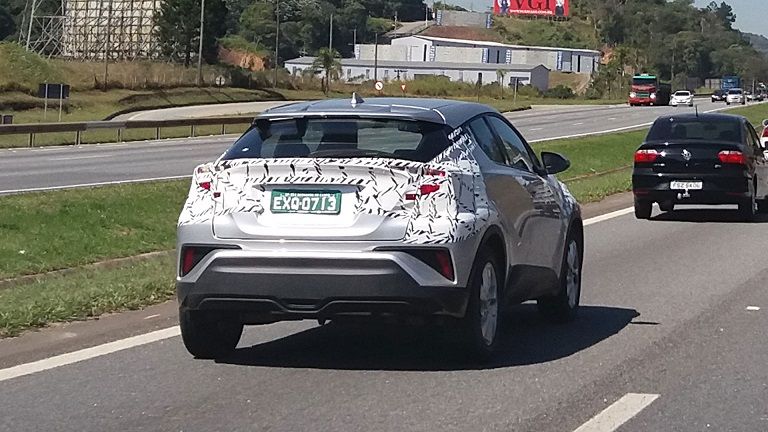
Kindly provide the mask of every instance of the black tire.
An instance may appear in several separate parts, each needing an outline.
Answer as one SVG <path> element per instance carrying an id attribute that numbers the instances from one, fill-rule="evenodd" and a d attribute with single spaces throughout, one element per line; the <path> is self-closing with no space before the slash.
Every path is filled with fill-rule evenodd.
<path id="1" fill-rule="evenodd" d="M 670 212 L 674 211 L 674 206 L 675 206 L 674 202 L 670 201 L 659 202 L 659 207 L 661 211 L 666 212 Z"/>
<path id="2" fill-rule="evenodd" d="M 231 353 L 235 350 L 243 331 L 243 324 L 228 320 L 219 319 L 216 314 L 202 311 L 187 311 L 179 312 L 179 317 L 182 339 L 188 352 L 197 358 L 204 359 L 216 359 Z"/>
<path id="3" fill-rule="evenodd" d="M 726 105 L 729 106 L 730 104 L 730 102 L 726 102 Z"/>
<path id="4" fill-rule="evenodd" d="M 469 356 L 474 360 L 483 361 L 489 360 L 499 346 L 499 335 L 501 327 L 503 310 L 501 301 L 502 287 L 504 279 L 499 261 L 487 247 L 483 247 L 478 253 L 471 272 L 468 287 L 470 295 L 465 316 L 460 322 L 463 346 Z M 483 335 L 481 309 L 481 285 L 483 281 L 483 273 L 488 263 L 492 266 L 496 277 L 496 318 L 495 328 L 490 343 Z"/>
<path id="5" fill-rule="evenodd" d="M 756 211 L 757 203 L 753 194 L 751 197 L 739 203 L 738 206 L 739 219 L 746 222 L 754 221 L 756 215 Z"/>
<path id="6" fill-rule="evenodd" d="M 569 322 L 575 319 L 577 315 L 580 301 L 583 260 L 583 246 L 580 242 L 580 239 L 571 232 L 566 240 L 559 279 L 560 284 L 558 293 L 553 296 L 542 297 L 537 300 L 538 311 L 549 321 L 557 323 L 564 323 Z M 571 291 L 568 290 L 569 284 L 572 280 L 571 276 L 573 276 L 575 285 Z M 574 293 L 575 299 L 571 299 L 569 294 Z"/>
<path id="7" fill-rule="evenodd" d="M 634 207 L 634 211 L 636 219 L 650 219 L 652 212 L 652 203 L 648 201 L 635 200 Z"/>

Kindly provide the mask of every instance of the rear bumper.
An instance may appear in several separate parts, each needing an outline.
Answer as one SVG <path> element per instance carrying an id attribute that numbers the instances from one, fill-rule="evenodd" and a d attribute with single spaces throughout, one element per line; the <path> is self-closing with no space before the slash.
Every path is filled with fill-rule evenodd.
<path id="1" fill-rule="evenodd" d="M 744 176 L 732 176 L 720 175 L 716 176 L 704 175 L 670 175 L 646 174 L 642 175 L 634 174 L 632 180 L 635 199 L 656 202 L 672 202 L 678 204 L 738 204 L 750 196 L 749 178 Z M 670 186 L 671 182 L 676 180 L 685 181 L 693 180 L 702 181 L 702 190 L 673 190 Z"/>
<path id="2" fill-rule="evenodd" d="M 388 251 L 327 253 L 322 255 L 296 252 L 282 253 L 238 250 L 218 250 L 203 259 L 190 274 L 177 279 L 177 293 L 181 308 L 189 310 L 216 310 L 240 315 L 242 321 L 255 323 L 298 319 L 329 318 L 342 315 L 445 315 L 459 317 L 464 315 L 468 297 L 467 290 L 448 280 L 419 260 L 403 252 Z"/>

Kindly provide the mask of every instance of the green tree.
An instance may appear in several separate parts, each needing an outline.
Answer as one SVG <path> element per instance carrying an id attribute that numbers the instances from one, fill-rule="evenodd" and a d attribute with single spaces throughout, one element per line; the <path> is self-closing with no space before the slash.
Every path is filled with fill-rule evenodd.
<path id="1" fill-rule="evenodd" d="M 0 41 L 10 37 L 16 33 L 16 24 L 14 19 L 7 7 L 3 5 L 0 5 Z"/>
<path id="2" fill-rule="evenodd" d="M 505 77 L 508 71 L 503 69 L 497 69 L 496 72 L 497 77 L 500 88 L 500 96 L 502 100 L 504 98 L 504 95 Z"/>
<path id="3" fill-rule="evenodd" d="M 339 60 L 340 55 L 336 50 L 327 48 L 321 48 L 318 52 L 315 60 L 312 65 L 312 69 L 317 73 L 324 72 L 324 81 L 323 90 L 326 95 L 330 92 L 330 81 L 339 79 L 341 72 L 341 64 Z"/>
<path id="4" fill-rule="evenodd" d="M 200 0 L 164 0 L 161 4 L 159 13 L 156 18 L 157 34 L 162 54 L 173 60 L 182 61 L 185 66 L 189 66 L 198 50 L 199 38 Z M 206 0 L 205 9 L 203 47 L 203 59 L 209 63 L 214 63 L 217 59 L 217 48 L 216 39 L 224 34 L 225 29 L 226 9 L 223 0 Z"/>

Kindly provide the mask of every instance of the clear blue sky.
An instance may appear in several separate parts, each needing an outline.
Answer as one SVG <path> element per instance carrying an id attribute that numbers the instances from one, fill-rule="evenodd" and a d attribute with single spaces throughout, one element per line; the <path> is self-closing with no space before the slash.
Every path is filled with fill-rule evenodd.
<path id="1" fill-rule="evenodd" d="M 735 27 L 742 31 L 746 32 L 762 34 L 768 38 L 768 25 L 766 18 L 766 0 L 725 0 L 727 4 L 732 6 L 737 17 Z M 476 11 L 486 11 L 493 4 L 493 0 L 446 0 L 447 3 L 459 5 L 468 9 L 472 9 Z M 695 0 L 696 7 L 704 7 L 709 4 L 712 0 Z M 718 4 L 724 0 L 717 0 Z M 429 4 L 432 0 L 427 0 Z"/>

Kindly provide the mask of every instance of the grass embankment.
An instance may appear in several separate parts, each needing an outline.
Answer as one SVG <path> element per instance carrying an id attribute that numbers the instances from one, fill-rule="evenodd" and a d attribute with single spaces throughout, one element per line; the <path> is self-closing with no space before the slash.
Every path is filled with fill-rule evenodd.
<path id="1" fill-rule="evenodd" d="M 148 252 L 173 248 L 175 239 L 175 223 L 189 187 L 189 180 L 131 184 L 89 189 L 78 189 L 5 196 L 0 197 L 0 264 L 0 279 L 78 266 L 111 258 L 130 256 Z"/>

